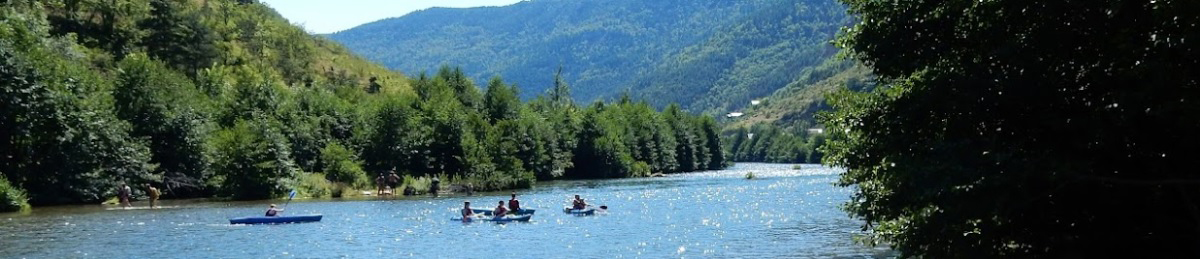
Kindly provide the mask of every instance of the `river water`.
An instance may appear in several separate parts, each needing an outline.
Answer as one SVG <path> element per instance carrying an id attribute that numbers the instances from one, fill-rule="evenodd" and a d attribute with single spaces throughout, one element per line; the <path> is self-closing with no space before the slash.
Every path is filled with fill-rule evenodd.
<path id="1" fill-rule="evenodd" d="M 792 165 L 742 163 L 726 170 L 675 175 L 659 178 L 547 182 L 518 193 L 526 208 L 539 209 L 530 223 L 464 223 L 451 221 L 465 199 L 479 206 L 507 199 L 507 192 L 436 198 L 415 198 L 335 200 L 295 200 L 286 209 L 286 214 L 324 214 L 324 219 L 317 223 L 273 225 L 229 225 L 228 218 L 261 215 L 269 201 L 168 203 L 165 210 L 117 210 L 101 206 L 73 206 L 38 208 L 28 214 L 0 214 L 0 258 L 149 258 L 168 257 L 222 258 L 269 257 L 328 258 L 333 257 L 367 258 L 421 257 L 426 258 L 478 258 L 482 257 L 527 258 L 762 258 L 828 257 L 885 257 L 893 254 L 887 249 L 867 247 L 853 242 L 863 223 L 850 218 L 837 207 L 849 198 L 850 190 L 834 186 L 838 170 L 808 164 L 798 171 Z M 592 204 L 610 206 L 609 213 L 581 217 L 562 214 L 561 209 L 573 194 L 580 194 Z M 743 179 L 747 172 L 754 172 L 756 179 Z"/>

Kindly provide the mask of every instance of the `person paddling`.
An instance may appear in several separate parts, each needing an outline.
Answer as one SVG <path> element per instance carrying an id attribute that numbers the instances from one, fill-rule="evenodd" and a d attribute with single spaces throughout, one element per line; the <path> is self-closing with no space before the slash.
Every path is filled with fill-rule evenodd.
<path id="1" fill-rule="evenodd" d="M 269 217 L 273 217 L 278 216 L 279 212 L 283 211 L 285 209 L 277 208 L 275 204 L 271 204 L 269 208 L 266 212 L 265 216 Z"/>
<path id="2" fill-rule="evenodd" d="M 473 211 L 470 207 L 470 202 L 468 201 L 464 201 L 464 206 L 462 210 L 461 209 L 462 221 L 464 222 L 468 222 L 474 216 L 474 212 Z"/>
<path id="3" fill-rule="evenodd" d="M 581 209 L 585 209 L 587 205 L 585 201 L 579 196 L 581 195 L 575 195 L 575 199 L 572 202 L 572 209 L 576 209 L 577 210 Z"/>
<path id="4" fill-rule="evenodd" d="M 495 218 L 499 218 L 503 217 L 508 214 L 508 210 L 504 205 L 504 201 L 498 201 L 498 206 L 494 209 L 493 214 Z"/>
<path id="5" fill-rule="evenodd" d="M 520 213 L 521 209 L 519 200 L 516 197 L 516 195 L 514 191 L 511 195 L 512 198 L 508 201 L 508 205 L 509 209 L 515 213 Z"/>

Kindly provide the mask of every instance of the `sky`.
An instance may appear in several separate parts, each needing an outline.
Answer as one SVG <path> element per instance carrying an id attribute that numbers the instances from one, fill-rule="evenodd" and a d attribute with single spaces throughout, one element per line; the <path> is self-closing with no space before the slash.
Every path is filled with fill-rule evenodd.
<path id="1" fill-rule="evenodd" d="M 311 33 L 323 34 L 336 32 L 381 19 L 402 16 L 411 12 L 432 7 L 464 7 L 497 6 L 511 5 L 521 0 L 261 0 L 285 17 L 294 24 L 302 25 Z"/>

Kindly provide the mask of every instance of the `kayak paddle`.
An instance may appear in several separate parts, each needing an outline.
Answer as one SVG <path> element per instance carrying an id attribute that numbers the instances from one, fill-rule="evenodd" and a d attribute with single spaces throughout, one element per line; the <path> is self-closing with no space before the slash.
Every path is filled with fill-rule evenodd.
<path id="1" fill-rule="evenodd" d="M 289 195 L 289 199 L 288 200 L 283 207 L 280 208 L 280 210 L 284 210 L 285 208 L 295 196 L 298 193 L 294 190 L 292 190 Z"/>

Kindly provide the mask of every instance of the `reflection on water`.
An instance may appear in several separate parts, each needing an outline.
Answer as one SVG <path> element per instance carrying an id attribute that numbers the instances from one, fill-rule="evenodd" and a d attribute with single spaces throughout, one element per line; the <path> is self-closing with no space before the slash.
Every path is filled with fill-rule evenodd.
<path id="1" fill-rule="evenodd" d="M 372 257 L 486 257 L 497 256 L 523 258 L 566 257 L 864 257 L 890 256 L 888 249 L 866 247 L 853 243 L 852 238 L 860 233 L 861 222 L 849 218 L 836 207 L 849 198 L 850 190 L 834 186 L 837 170 L 811 165 L 795 171 L 790 164 L 740 164 L 728 170 L 676 175 L 659 178 L 549 182 L 518 193 L 526 208 L 539 209 L 531 222 L 506 224 L 476 223 L 467 224 L 451 221 L 464 199 L 480 205 L 507 199 L 507 191 L 467 197 L 294 201 L 287 207 L 287 214 L 325 214 L 322 223 L 252 226 L 228 225 L 228 218 L 262 214 L 267 202 L 191 203 L 170 203 L 179 208 L 155 210 L 107 210 L 100 206 L 77 206 L 36 209 L 31 215 L 0 214 L 0 257 L 63 258 L 92 257 Z M 559 211 L 573 194 L 580 194 L 592 204 L 610 206 L 609 214 L 584 217 L 565 215 Z M 747 172 L 754 172 L 756 179 L 742 179 Z"/>

